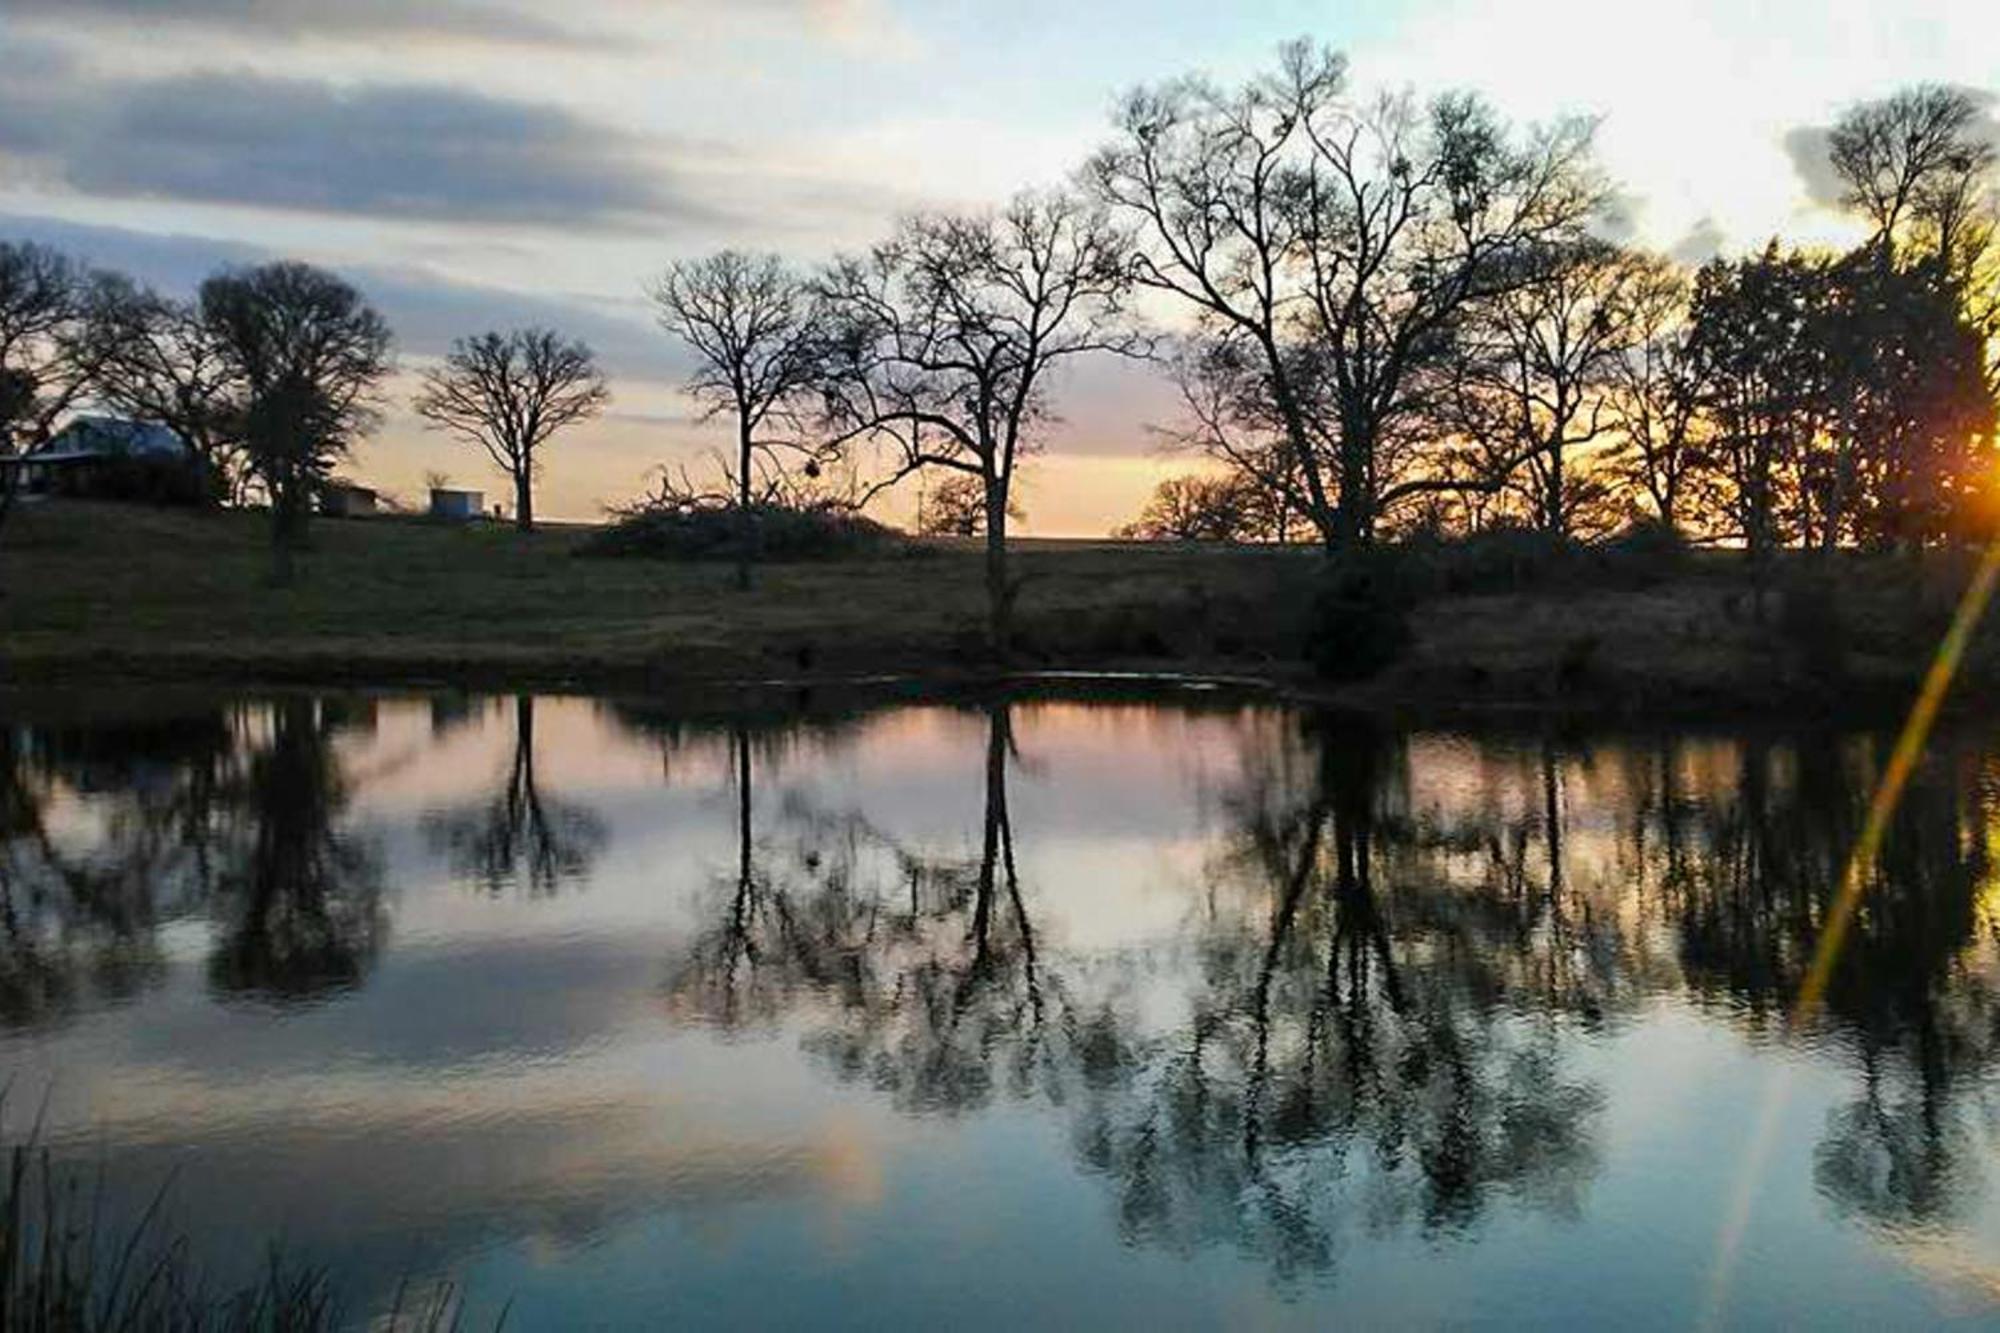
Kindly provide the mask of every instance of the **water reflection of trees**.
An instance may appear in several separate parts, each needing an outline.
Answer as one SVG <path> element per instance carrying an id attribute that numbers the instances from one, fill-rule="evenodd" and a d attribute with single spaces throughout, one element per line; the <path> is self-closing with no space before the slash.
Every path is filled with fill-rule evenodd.
<path id="1" fill-rule="evenodd" d="M 513 700 L 514 730 L 510 759 L 496 791 L 484 802 L 471 808 L 444 813 L 430 822 L 432 839 L 449 851 L 459 873 L 494 895 L 516 884 L 532 896 L 545 897 L 585 877 L 606 836 L 602 823 L 585 808 L 544 792 L 537 769 L 535 699 L 524 693 Z"/>
<path id="2" fill-rule="evenodd" d="M 1056 896 L 1090 886 L 1038 883 L 1016 800 L 1024 708 L 1003 704 L 964 713 L 980 730 L 979 787 L 958 842 L 939 848 L 892 835 L 889 811 L 813 808 L 788 791 L 784 771 L 862 725 L 855 715 L 616 713 L 673 759 L 727 774 L 733 852 L 718 870 L 706 920 L 672 962 L 665 984 L 676 1014 L 730 1031 L 795 1026 L 825 1069 L 915 1112 L 958 1113 L 1014 1096 L 1059 1109 L 1080 1165 L 1103 1180 L 1130 1237 L 1175 1248 L 1235 1244 L 1291 1273 L 1325 1269 L 1354 1228 L 1470 1233 L 1497 1204 L 1576 1210 L 1596 1167 L 1600 1096 L 1575 1059 L 1578 1038 L 1619 1028 L 1659 997 L 1684 997 L 1766 1041 L 1794 1040 L 1783 1021 L 1827 916 L 1886 745 L 1865 735 L 1544 737 L 1476 742 L 1388 733 L 1323 716 L 1254 712 L 1240 720 L 1241 752 L 1205 802 L 1213 840 L 1179 935 L 1109 952 L 1066 948 Z M 129 720 L 0 727 L 0 1023 L 35 1024 L 142 993 L 164 973 L 160 927 L 179 918 L 210 923 L 207 975 L 218 994 L 286 1000 L 334 992 L 362 981 L 385 939 L 379 865 L 347 815 L 356 782 L 338 740 L 357 719 L 328 703 L 297 697 Z M 1856 1219 L 1899 1225 L 1950 1219 L 1979 1184 L 1976 1125 L 2000 1050 L 1999 924 L 1991 910 L 1994 766 L 1981 739 L 1944 738 L 1900 809 L 1811 1039 L 1852 1066 L 1852 1094 L 1815 1132 L 1815 1182 Z M 465 870 L 539 890 L 588 869 L 595 825 L 540 788 L 533 701 L 515 700 L 513 749 L 493 798 L 437 826 Z"/>
<path id="3" fill-rule="evenodd" d="M 1490 947 L 1497 928 L 1522 938 L 1504 912 L 1418 863 L 1427 852 L 1456 853 L 1461 835 L 1428 828 L 1409 813 L 1406 756 L 1370 728 L 1321 724 L 1262 737 L 1221 806 L 1229 834 L 1210 872 L 1211 906 L 1197 925 L 1202 979 L 1186 1025 L 1145 1072 L 1146 1097 L 1099 1099 L 1085 1128 L 1086 1159 L 1120 1183 L 1122 1216 L 1132 1232 L 1180 1244 L 1227 1239 L 1266 1254 L 1284 1270 L 1328 1263 L 1344 1228 L 1469 1231 L 1497 1198 L 1573 1212 L 1595 1167 L 1595 1121 L 1601 1094 L 1566 1071 L 1553 1025 L 1563 1018 L 1551 995 L 1514 995 L 1505 968 L 1522 964 L 1512 951 Z"/>
<path id="4" fill-rule="evenodd" d="M 1680 989 L 1760 1039 L 1808 1039 L 1850 1063 L 1855 1073 L 1856 1096 L 1829 1116 L 1815 1153 L 1817 1185 L 1836 1206 L 1864 1220 L 1897 1223 L 1945 1220 L 1963 1203 L 1977 1173 L 1967 1117 L 1981 1111 L 1975 1096 L 1994 1073 L 2000 1027 L 1993 925 L 1982 898 L 1994 878 L 1980 744 L 1963 735 L 1941 737 L 1896 814 L 1812 1032 L 1791 1034 L 1787 1017 L 1833 904 L 1887 748 L 1887 739 L 1807 731 L 1783 739 L 1630 738 L 1599 746 L 1517 747 L 1483 773 L 1479 790 L 1530 788 L 1537 778 L 1588 788 L 1576 805 L 1535 815 L 1516 799 L 1500 837 L 1569 870 L 1568 896 L 1597 921 L 1594 958 L 1645 962 L 1636 995 Z M 1565 828 L 1580 826 L 1591 850 L 1577 857 L 1559 851 Z M 1460 808 L 1498 810 L 1506 801 L 1473 799 Z M 1577 874 L 1578 863 L 1596 868 L 1597 884 Z"/>
<path id="5" fill-rule="evenodd" d="M 370 851 L 341 829 L 340 817 L 350 793 L 331 746 L 332 729 L 323 711 L 310 699 L 292 698 L 272 707 L 270 740 L 250 755 L 239 786 L 229 792 L 220 812 L 228 855 L 216 866 L 214 913 L 222 928 L 209 962 L 209 980 L 221 991 L 282 1000 L 305 998 L 358 984 L 374 957 L 384 932 L 377 865 Z"/>
<path id="6" fill-rule="evenodd" d="M 814 1035 L 813 1047 L 841 1076 L 866 1081 L 912 1109 L 959 1110 L 987 1101 L 1002 1051 L 1032 1049 L 1044 1017 L 1036 970 L 1033 929 L 1020 893 L 1003 777 L 1011 739 L 1004 711 L 994 713 L 988 726 L 986 799 L 978 856 L 965 859 L 924 854 L 899 844 L 858 813 L 832 815 L 792 801 L 770 812 L 760 826 L 756 791 L 760 754 L 768 763 L 784 749 L 763 744 L 746 724 L 731 729 L 728 746 L 738 858 L 719 888 L 714 924 L 696 935 L 672 968 L 666 989 L 677 1015 L 733 1031 L 773 1024 L 803 1005 L 823 1003 L 839 1013 L 844 1022 Z"/>
<path id="7" fill-rule="evenodd" d="M 1965 1123 L 2000 1054 L 2000 1004 L 1992 921 L 1981 899 L 1994 881 L 1989 810 L 1983 806 L 1979 755 L 1960 738 L 1945 738 L 1907 792 L 1889 830 L 1860 912 L 1828 986 L 1818 1030 L 1841 1045 L 1856 1069 L 1857 1095 L 1830 1116 L 1816 1153 L 1816 1183 L 1837 1206 L 1885 1224 L 1945 1220 L 1965 1201 L 1977 1171 L 1975 1140 Z M 1690 980 L 1698 989 L 1725 991 L 1761 1025 L 1768 1025 L 1794 997 L 1837 893 L 1887 742 L 1816 740 L 1784 751 L 1762 744 L 1745 747 L 1733 800 L 1718 803 L 1710 816 L 1706 851 L 1677 904 Z"/>
<path id="8" fill-rule="evenodd" d="M 124 722 L 111 726 L 61 724 L 38 728 L 0 728 L 0 1021 L 15 1024 L 51 1021 L 89 1000 L 116 1001 L 138 994 L 163 972 L 156 926 L 200 897 L 200 884 L 213 866 L 215 839 L 206 814 L 227 774 L 231 741 L 228 725 L 218 714 Z M 58 801 L 81 794 L 99 799 L 101 820 L 91 837 L 72 837 L 51 814 Z"/>
<path id="9" fill-rule="evenodd" d="M 1232 835 L 1190 939 L 1161 958 L 1140 950 L 1109 962 L 1076 957 L 1046 944 L 1021 876 L 1008 788 L 1015 743 L 1011 708 L 987 712 L 982 816 L 972 858 L 934 857 L 901 846 L 860 818 L 790 809 L 754 828 L 748 743 L 733 743 L 741 838 L 735 876 L 717 894 L 713 923 L 669 969 L 669 1002 L 681 1015 L 727 1026 L 802 1022 L 807 1045 L 841 1078 L 874 1086 L 908 1109 L 954 1112 L 1002 1095 L 1038 1097 L 1065 1110 L 1078 1158 L 1113 1191 L 1121 1224 L 1132 1239 L 1183 1248 L 1222 1242 L 1259 1254 L 1286 1272 L 1326 1267 L 1345 1226 L 1468 1229 L 1498 1195 L 1570 1210 L 1593 1169 L 1594 1090 L 1566 1073 L 1544 1015 L 1506 1009 L 1477 974 L 1481 953 L 1442 940 L 1429 917 L 1402 920 L 1380 894 L 1385 747 L 1372 736 L 1252 749 L 1256 766 L 1229 798 Z M 1161 978 L 1174 993 L 1162 1017 Z"/>
<path id="10" fill-rule="evenodd" d="M 1223 827 L 1183 940 L 1106 959 L 1069 954 L 1036 918 L 1034 886 L 1023 886 L 1008 795 L 1015 712 L 1000 705 L 986 714 L 984 809 L 972 855 L 943 856 L 899 844 L 865 817 L 755 801 L 783 750 L 740 730 L 729 741 L 739 847 L 710 921 L 669 971 L 669 1000 L 681 1016 L 733 1029 L 792 1023 L 831 1071 L 920 1111 L 960 1111 L 1000 1095 L 1033 1096 L 1064 1110 L 1080 1163 L 1107 1182 L 1128 1236 L 1181 1249 L 1227 1242 L 1293 1272 L 1330 1266 L 1345 1228 L 1470 1232 L 1497 1202 L 1575 1212 L 1596 1169 L 1600 1092 L 1572 1066 L 1578 1039 L 1624 1025 L 1658 996 L 1685 995 L 1764 1040 L 1777 1037 L 1831 903 L 1881 759 L 1869 737 L 1540 739 L 1438 747 L 1323 717 L 1267 718 L 1249 729 L 1235 775 L 1211 804 Z M 1857 1095 L 1822 1127 L 1815 1180 L 1837 1207 L 1882 1222 L 1936 1221 L 1961 1205 L 1974 1174 L 1966 1115 L 1994 1064 L 1994 928 L 1981 896 L 1994 879 L 1977 746 L 1948 746 L 1909 793 L 1812 1040 L 1852 1063 Z"/>
<path id="11" fill-rule="evenodd" d="M 382 936 L 379 890 L 373 859 L 339 827 L 347 792 L 332 745 L 337 714 L 297 697 L 263 710 L 219 707 L 136 720 L 0 728 L 0 1021 L 16 1025 L 57 1021 L 84 1005 L 132 998 L 164 974 L 160 926 L 182 917 L 206 913 L 216 929 L 207 974 L 224 993 L 296 998 L 355 983 L 365 970 Z"/>

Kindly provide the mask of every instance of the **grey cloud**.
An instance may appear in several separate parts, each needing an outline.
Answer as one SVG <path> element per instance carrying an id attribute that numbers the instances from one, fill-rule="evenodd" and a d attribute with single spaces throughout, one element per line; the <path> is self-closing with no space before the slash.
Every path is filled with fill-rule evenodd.
<path id="1" fill-rule="evenodd" d="M 605 43 L 601 36 L 573 30 L 522 10 L 467 0 L 9 0 L 9 17 L 40 26 L 146 29 L 169 25 L 266 38 L 323 37 L 350 40 L 417 37 L 562 46 L 596 46 Z"/>
<path id="2" fill-rule="evenodd" d="M 1681 264 L 1698 265 L 1706 262 L 1718 254 L 1726 240 L 1726 235 L 1713 218 L 1703 217 L 1694 224 L 1687 233 L 1672 245 L 1667 254 Z"/>
<path id="3" fill-rule="evenodd" d="M 656 144 L 552 107 L 430 85 L 371 85 L 351 88 L 235 72 L 126 85 L 80 78 L 0 86 L 0 150 L 32 162 L 76 191 L 113 197 L 145 197 L 305 211 L 432 220 L 576 227 L 636 227 L 668 218 L 702 219 L 711 211 L 674 192 Z"/>
<path id="4" fill-rule="evenodd" d="M 641 321 L 614 314 L 585 299 L 564 299 L 454 281 L 408 266 L 334 265 L 365 294 L 391 322 L 401 351 L 418 357 L 440 355 L 454 338 L 486 329 L 542 324 L 587 341 L 613 376 L 650 379 L 673 375 L 675 362 L 664 336 Z M 165 292 L 188 296 L 207 275 L 224 266 L 256 264 L 279 256 L 257 246 L 198 236 L 156 234 L 33 216 L 0 214 L 0 239 L 38 241 L 76 255 L 99 266 L 120 270 Z"/>
<path id="5" fill-rule="evenodd" d="M 1787 132 L 1782 139 L 1782 145 L 1811 202 L 1828 207 L 1840 207 L 1845 188 L 1833 167 L 1829 156 L 1830 130 L 1822 126 L 1799 126 Z"/>
<path id="6" fill-rule="evenodd" d="M 1787 131 L 1782 138 L 1781 143 L 1812 203 L 1831 208 L 1842 207 L 1846 187 L 1833 167 L 1830 155 L 1831 127 L 1820 125 L 1802 125 Z M 1974 134 L 2000 150 L 2000 119 L 1993 118 L 1992 113 L 2000 104 L 2000 94 L 1981 88 L 1960 88 L 1975 105 L 1986 109 L 1989 116 L 1975 127 Z"/>
<path id="7" fill-rule="evenodd" d="M 1644 196 L 1619 187 L 1608 194 L 1593 221 L 1593 231 L 1604 239 L 1621 245 L 1633 243 L 1639 229 L 1638 221 L 1647 206 Z"/>

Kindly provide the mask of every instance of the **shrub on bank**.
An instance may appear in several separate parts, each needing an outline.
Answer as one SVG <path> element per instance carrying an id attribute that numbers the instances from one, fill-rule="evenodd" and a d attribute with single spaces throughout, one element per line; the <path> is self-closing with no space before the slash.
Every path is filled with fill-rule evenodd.
<path id="1" fill-rule="evenodd" d="M 1684 571 L 1689 549 L 1684 537 L 1671 526 L 1644 518 L 1597 542 L 1563 541 L 1519 524 L 1504 523 L 1462 537 L 1446 538 L 1426 534 L 1413 536 L 1396 547 L 1406 562 L 1405 581 L 1413 593 L 1426 597 L 1517 593 L 1544 587 L 1644 587 Z"/>
<path id="2" fill-rule="evenodd" d="M 1419 534 L 1395 548 L 1405 563 L 1402 582 L 1425 595 L 1471 595 L 1515 592 L 1548 580 L 1570 556 L 1561 544 L 1540 533 L 1521 526 L 1503 524 L 1455 539 Z"/>
<path id="3" fill-rule="evenodd" d="M 1405 552 L 1377 549 L 1342 556 L 1329 566 L 1313 596 L 1305 653 L 1318 674 L 1329 680 L 1356 681 L 1374 677 L 1401 657 L 1412 641 L 1408 615 L 1414 600 L 1410 556 Z"/>
<path id="4" fill-rule="evenodd" d="M 1622 587 L 1644 587 L 1686 571 L 1690 549 L 1686 538 L 1672 525 L 1648 517 L 1635 521 L 1589 549 L 1600 580 Z"/>
<path id="5" fill-rule="evenodd" d="M 777 562 L 834 559 L 877 554 L 902 545 L 904 538 L 896 531 L 844 508 L 831 506 L 797 507 L 772 504 L 752 505 L 747 516 L 733 506 L 701 502 L 651 506 L 627 512 L 580 544 L 577 555 L 596 558 L 642 558 L 727 561 L 739 558 L 746 551 L 756 559 Z"/>

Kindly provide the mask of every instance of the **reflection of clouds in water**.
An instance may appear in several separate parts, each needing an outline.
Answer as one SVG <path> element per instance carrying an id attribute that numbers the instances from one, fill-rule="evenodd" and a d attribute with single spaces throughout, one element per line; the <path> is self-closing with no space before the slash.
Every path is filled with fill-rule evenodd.
<path id="1" fill-rule="evenodd" d="M 53 1084 L 57 1141 L 151 1185 L 171 1162 L 189 1166 L 184 1206 L 222 1231 L 284 1224 L 297 1239 L 398 1266 L 414 1234 L 440 1264 L 497 1241 L 527 1241 L 558 1268 L 619 1229 L 668 1213 L 722 1244 L 753 1246 L 757 1199 L 815 1199 L 818 1243 L 862 1263 L 876 1239 L 856 1218 L 899 1204 L 896 1165 L 1014 1116 L 1037 1123 L 1115 1236 L 1165 1256 L 1228 1250 L 1281 1278 L 1369 1283 L 1349 1255 L 1406 1238 L 1500 1245 L 1528 1219 L 1592 1235 L 1595 1198 L 1628 1147 L 1609 1127 L 1714 1064 L 1699 1052 L 1603 1069 L 1600 1047 L 1657 1036 L 1661 1008 L 1772 1040 L 1873 774 L 1867 737 L 1394 735 L 1307 712 L 1047 703 L 693 717 L 663 705 L 452 698 L 227 706 L 172 725 L 7 728 L 0 889 L 43 896 L 0 940 L 1 985 L 40 967 L 38 1025 L 0 1042 L 16 1077 Z M 1830 1112 L 1805 1128 L 1815 1153 L 1805 1189 L 1861 1235 L 1981 1229 L 1991 1202 L 1970 1115 L 1994 1066 L 1995 955 L 1980 926 L 1997 882 L 1977 793 L 1992 767 L 1977 739 L 1950 742 L 1904 812 L 1817 1043 L 1793 1052 L 1826 1068 Z M 598 831 L 555 895 L 472 893 L 505 858 L 469 858 L 439 812 L 506 813 L 531 797 L 574 812 Z M 105 958 L 154 959 L 108 1011 Z"/>

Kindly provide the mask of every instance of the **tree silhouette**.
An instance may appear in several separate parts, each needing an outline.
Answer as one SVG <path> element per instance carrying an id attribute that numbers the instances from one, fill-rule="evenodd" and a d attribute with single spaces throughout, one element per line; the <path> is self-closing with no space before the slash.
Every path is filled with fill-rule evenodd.
<path id="1" fill-rule="evenodd" d="M 95 374 L 94 392 L 105 403 L 133 419 L 163 425 L 185 443 L 206 470 L 207 498 L 242 503 L 253 480 L 244 451 L 242 406 L 234 396 L 233 370 L 215 330 L 204 321 L 199 308 L 140 288 L 118 306 L 119 325 Z"/>
<path id="2" fill-rule="evenodd" d="M 929 468 L 976 480 L 983 502 L 989 642 L 995 654 L 1006 654 L 1017 587 L 1008 576 L 1006 539 L 1019 463 L 1038 445 L 1038 432 L 1049 417 L 1048 382 L 1055 369 L 1091 353 L 1135 354 L 1148 345 L 1127 319 L 1123 304 L 1131 284 L 1124 241 L 1100 210 L 1069 194 L 1020 195 L 995 216 L 920 215 L 904 220 L 894 237 L 866 255 L 839 259 L 820 280 L 829 322 L 822 386 L 827 414 L 839 440 L 872 439 L 888 443 L 898 476 Z"/>
<path id="3" fill-rule="evenodd" d="M 338 821 L 349 792 L 330 745 L 330 733 L 320 708 L 310 699 L 288 699 L 273 705 L 271 742 L 250 758 L 228 810 L 230 847 L 217 868 L 216 891 L 220 934 L 208 963 L 209 982 L 220 992 L 286 1002 L 313 999 L 359 985 L 386 933 L 376 863 L 369 850 L 341 830 Z"/>
<path id="4" fill-rule="evenodd" d="M 564 884 L 584 877 L 606 836 L 602 824 L 586 810 L 546 795 L 538 779 L 535 754 L 535 699 L 525 693 L 514 698 L 514 741 L 509 765 L 497 793 L 480 808 L 441 816 L 431 822 L 431 836 L 451 853 L 460 872 L 494 895 L 517 883 L 533 896 L 549 896 Z"/>
<path id="5" fill-rule="evenodd" d="M 1240 368 L 1259 427 L 1276 426 L 1298 485 L 1288 496 L 1330 547 L 1364 545 L 1396 504 L 1466 484 L 1416 465 L 1420 444 L 1434 433 L 1429 406 L 1450 367 L 1460 319 L 1474 306 L 1521 283 L 1528 253 L 1577 239 L 1602 200 L 1602 186 L 1589 165 L 1591 125 L 1571 121 L 1524 138 L 1510 134 L 1487 105 L 1471 95 L 1450 93 L 1421 108 L 1407 95 L 1363 104 L 1347 96 L 1345 58 L 1303 40 L 1282 47 L 1277 68 L 1231 90 L 1192 78 L 1132 93 L 1118 109 L 1116 138 L 1086 168 L 1098 197 L 1140 226 L 1136 280 L 1191 305 Z"/>
<path id="6" fill-rule="evenodd" d="M 199 301 L 202 317 L 229 369 L 240 403 L 238 410 L 251 467 L 270 498 L 275 578 L 281 584 L 292 581 L 296 548 L 303 540 L 315 493 L 354 442 L 374 422 L 374 389 L 390 370 L 391 335 L 386 323 L 353 287 L 335 275 L 296 261 L 220 272 L 202 284 Z"/>
<path id="7" fill-rule="evenodd" d="M 557 432 L 598 415 L 609 400 L 609 390 L 589 347 L 541 327 L 489 332 L 455 341 L 443 364 L 428 371 L 412 408 L 423 421 L 480 447 L 515 486 L 515 524 L 524 533 L 534 528 L 533 486 L 541 466 L 540 452 Z"/>
<path id="8" fill-rule="evenodd" d="M 747 590 L 757 545 L 754 503 L 781 493 L 788 459 L 795 456 L 814 473 L 825 459 L 825 450 L 798 437 L 801 405 L 821 373 L 822 312 L 812 288 L 776 256 L 725 250 L 704 258 L 672 264 L 652 292 L 661 325 L 695 352 L 698 364 L 686 388 L 710 416 L 729 413 L 735 429 L 733 462 L 724 469 L 732 487 L 740 524 L 737 559 L 738 587 Z"/>
<path id="9" fill-rule="evenodd" d="M 0 460 L 48 442 L 63 416 L 88 397 L 127 326 L 133 291 L 129 282 L 113 274 L 84 267 L 59 251 L 33 243 L 0 242 Z M 18 480 L 12 467 L 0 465 L 0 529 L 12 508 Z"/>

